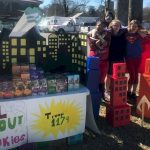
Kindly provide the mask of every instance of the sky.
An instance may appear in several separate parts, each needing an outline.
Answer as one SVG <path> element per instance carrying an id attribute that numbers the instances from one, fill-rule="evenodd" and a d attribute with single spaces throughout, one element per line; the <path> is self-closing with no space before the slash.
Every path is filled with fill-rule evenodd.
<path id="1" fill-rule="evenodd" d="M 143 7 L 150 7 L 150 0 L 143 0 L 144 4 L 143 2 Z M 98 0 L 90 0 L 89 4 L 88 5 L 96 6 L 98 4 Z M 51 0 L 43 0 L 44 3 L 40 6 L 42 7 L 45 6 L 51 3 Z"/>

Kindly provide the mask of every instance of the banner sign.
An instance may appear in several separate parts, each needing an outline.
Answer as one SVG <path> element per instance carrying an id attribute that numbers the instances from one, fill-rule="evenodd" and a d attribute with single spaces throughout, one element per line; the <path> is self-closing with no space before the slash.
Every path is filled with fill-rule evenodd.
<path id="1" fill-rule="evenodd" d="M 26 101 L 27 106 L 27 116 L 28 136 L 28 142 L 37 142 L 54 140 L 63 138 L 81 133 L 83 133 L 85 129 L 85 125 L 86 107 L 86 94 L 80 93 L 78 94 L 73 94 L 57 96 L 46 97 L 36 98 L 32 100 L 28 101 Z"/>
<path id="2" fill-rule="evenodd" d="M 27 135 L 26 118 L 26 110 L 25 103 L 22 101 L 8 101 L 4 102 L 0 102 L 0 150 L 4 150 L 9 149 L 16 147 L 17 147 L 26 143 L 27 143 Z"/>

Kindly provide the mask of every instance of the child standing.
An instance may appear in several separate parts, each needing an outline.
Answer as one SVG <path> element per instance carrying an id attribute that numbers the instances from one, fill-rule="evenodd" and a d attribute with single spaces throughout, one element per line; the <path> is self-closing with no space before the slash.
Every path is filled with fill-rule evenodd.
<path id="1" fill-rule="evenodd" d="M 129 73 L 128 90 L 127 94 L 129 99 L 136 99 L 137 96 L 136 93 L 137 88 L 138 84 L 138 72 L 141 60 L 142 46 L 141 47 L 142 37 L 140 33 L 139 35 L 139 31 L 141 28 L 141 26 L 137 20 L 133 20 L 129 23 L 128 28 L 128 33 L 126 35 L 127 44 L 126 53 L 126 61 L 127 69 Z"/>
<path id="2" fill-rule="evenodd" d="M 90 49 L 89 56 L 94 56 L 99 57 L 100 62 L 99 63 L 100 76 L 99 81 L 99 88 L 102 93 L 102 99 L 106 100 L 105 99 L 104 94 L 105 89 L 104 91 L 105 83 L 105 78 L 108 71 L 108 56 L 109 52 L 110 38 L 111 38 L 110 33 L 106 30 L 105 29 L 105 24 L 102 22 L 98 21 L 96 25 L 96 26 L 97 27 L 88 33 Z"/>
<path id="3" fill-rule="evenodd" d="M 127 30 L 126 28 L 122 28 L 121 26 L 121 22 L 118 20 L 112 20 L 110 24 L 109 23 L 109 27 L 111 34 L 111 41 L 109 51 L 109 70 L 108 74 L 112 75 L 112 67 L 113 63 L 115 63 L 124 62 L 125 58 L 126 50 L 126 37 L 125 37 Z"/>
<path id="4" fill-rule="evenodd" d="M 109 67 L 106 83 L 106 93 L 105 93 L 108 100 L 110 98 L 109 94 L 110 90 L 110 75 L 112 75 L 112 69 L 113 63 L 119 63 L 124 62 L 125 58 L 126 50 L 126 35 L 125 37 L 127 30 L 126 28 L 122 28 L 121 26 L 121 22 L 118 20 L 115 19 L 110 22 L 112 23 L 110 23 L 108 28 L 110 29 L 111 35 L 111 40 L 109 50 Z"/>

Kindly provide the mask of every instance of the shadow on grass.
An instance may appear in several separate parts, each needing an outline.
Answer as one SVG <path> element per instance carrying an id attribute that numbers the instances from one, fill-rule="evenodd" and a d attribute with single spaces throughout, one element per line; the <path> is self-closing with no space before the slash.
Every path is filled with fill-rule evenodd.
<path id="1" fill-rule="evenodd" d="M 143 145 L 150 148 L 150 129 L 142 127 L 138 124 L 134 122 L 131 121 L 131 123 L 129 125 L 116 128 L 113 128 L 108 122 L 105 117 L 106 116 L 100 116 L 98 122 L 97 120 L 97 124 L 100 130 L 105 136 L 110 138 L 111 136 L 110 146 L 108 149 L 114 150 L 118 149 L 125 150 L 141 150 L 144 149 L 140 146 Z M 135 115 L 137 116 L 135 112 L 135 107 L 132 107 L 132 111 L 131 115 Z M 106 145 L 107 143 L 107 138 L 106 139 L 104 142 Z M 114 139 L 117 145 L 114 145 Z M 148 121 L 149 123 L 149 120 Z"/>

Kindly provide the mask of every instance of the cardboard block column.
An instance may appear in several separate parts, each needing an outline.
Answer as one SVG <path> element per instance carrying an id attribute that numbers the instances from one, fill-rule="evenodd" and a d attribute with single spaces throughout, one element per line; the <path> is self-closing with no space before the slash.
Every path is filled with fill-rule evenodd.
<path id="1" fill-rule="evenodd" d="M 99 110 L 101 101 L 101 96 L 100 92 L 102 91 L 99 91 L 99 78 L 100 74 L 99 65 L 99 58 L 97 57 L 88 57 L 87 60 L 87 86 L 90 91 L 92 101 L 93 109 L 93 113 L 95 118 L 98 118 L 99 114 Z"/>

